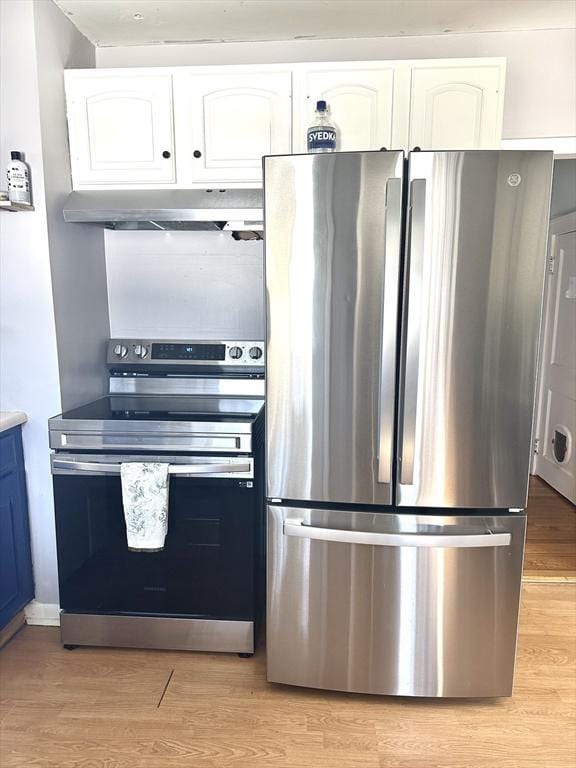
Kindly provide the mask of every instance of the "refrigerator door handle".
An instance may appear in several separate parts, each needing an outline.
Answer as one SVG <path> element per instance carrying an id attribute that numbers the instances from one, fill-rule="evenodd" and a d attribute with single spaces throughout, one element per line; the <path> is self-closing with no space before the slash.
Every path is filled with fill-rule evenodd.
<path id="1" fill-rule="evenodd" d="M 413 483 L 415 448 L 419 366 L 419 353 L 421 322 L 421 308 L 425 227 L 426 179 L 413 179 L 410 185 L 408 248 L 406 274 L 408 295 L 407 308 L 407 334 L 405 342 L 400 463 L 400 484 L 409 484 Z"/>
<path id="2" fill-rule="evenodd" d="M 386 184 L 385 235 L 385 258 L 383 274 L 381 340 L 378 408 L 378 469 L 377 482 L 388 484 L 392 481 L 392 451 L 394 428 L 395 373 L 398 299 L 398 278 L 400 258 L 402 221 L 402 178 L 389 178 Z"/>
<path id="3" fill-rule="evenodd" d="M 511 533 L 494 533 L 490 531 L 474 534 L 439 534 L 399 533 L 387 533 L 326 528 L 311 526 L 298 519 L 285 519 L 283 529 L 284 535 L 317 541 L 396 547 L 436 548 L 440 549 L 451 548 L 469 548 L 511 546 Z"/>

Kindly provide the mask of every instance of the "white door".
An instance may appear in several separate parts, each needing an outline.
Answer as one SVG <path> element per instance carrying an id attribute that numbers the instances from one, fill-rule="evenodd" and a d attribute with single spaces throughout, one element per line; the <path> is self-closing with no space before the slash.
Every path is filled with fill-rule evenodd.
<path id="1" fill-rule="evenodd" d="M 97 186 L 168 184 L 175 183 L 175 174 L 172 105 L 172 78 L 170 74 L 121 76 L 117 72 L 98 76 L 70 71 L 66 73 L 66 89 L 72 169 L 74 188 Z"/>
<path id="2" fill-rule="evenodd" d="M 378 150 L 384 147 L 391 150 L 394 71 L 392 67 L 383 66 L 382 68 L 327 69 L 312 67 L 300 72 L 300 82 L 295 94 L 298 104 L 295 110 L 294 144 L 295 152 L 306 152 L 306 133 L 313 120 L 317 101 L 324 100 L 328 103 L 330 119 L 337 129 L 337 150 L 342 151 Z"/>
<path id="3" fill-rule="evenodd" d="M 541 378 L 536 432 L 537 446 L 534 467 L 535 473 L 576 504 L 576 214 L 570 214 L 552 221 L 541 349 Z"/>
<path id="4" fill-rule="evenodd" d="M 410 109 L 410 148 L 463 150 L 468 149 L 495 149 L 500 148 L 504 83 L 504 66 L 500 64 L 465 66 L 435 66 L 432 62 L 423 66 L 414 65 L 412 69 Z"/>
<path id="5" fill-rule="evenodd" d="M 182 168 L 182 179 L 189 178 L 191 185 L 238 183 L 262 184 L 262 156 L 272 154 L 291 153 L 291 72 L 287 70 L 279 72 L 254 72 L 175 76 L 177 141 L 179 150 L 179 176 Z"/>

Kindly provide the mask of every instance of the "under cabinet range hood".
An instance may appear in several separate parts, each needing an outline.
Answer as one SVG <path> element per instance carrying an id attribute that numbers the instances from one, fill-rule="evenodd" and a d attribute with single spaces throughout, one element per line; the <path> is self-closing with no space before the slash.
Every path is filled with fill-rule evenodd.
<path id="1" fill-rule="evenodd" d="M 261 231 L 263 227 L 263 213 L 262 190 L 256 189 L 215 190 L 168 190 L 74 191 L 67 197 L 63 212 L 65 221 L 73 223 L 91 223 L 110 229 L 131 230 L 207 230 Z"/>

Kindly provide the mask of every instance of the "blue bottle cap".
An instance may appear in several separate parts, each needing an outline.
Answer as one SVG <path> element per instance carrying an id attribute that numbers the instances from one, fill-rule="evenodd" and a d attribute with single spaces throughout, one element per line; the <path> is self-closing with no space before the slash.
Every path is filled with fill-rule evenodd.
<path id="1" fill-rule="evenodd" d="M 316 104 L 316 110 L 319 111 L 326 111 L 327 107 L 327 104 L 325 100 L 318 100 Z"/>

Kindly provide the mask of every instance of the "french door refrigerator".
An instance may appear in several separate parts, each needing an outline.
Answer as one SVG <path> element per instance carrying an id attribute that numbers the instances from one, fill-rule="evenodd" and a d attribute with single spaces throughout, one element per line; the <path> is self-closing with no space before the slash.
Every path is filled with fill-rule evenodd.
<path id="1" fill-rule="evenodd" d="M 268 679 L 274 682 L 358 692 L 420 696 L 506 696 L 512 692 L 523 553 L 539 326 L 543 287 L 553 153 L 524 151 L 435 151 L 410 153 L 384 151 L 265 157 L 264 161 L 267 348 Z"/>

